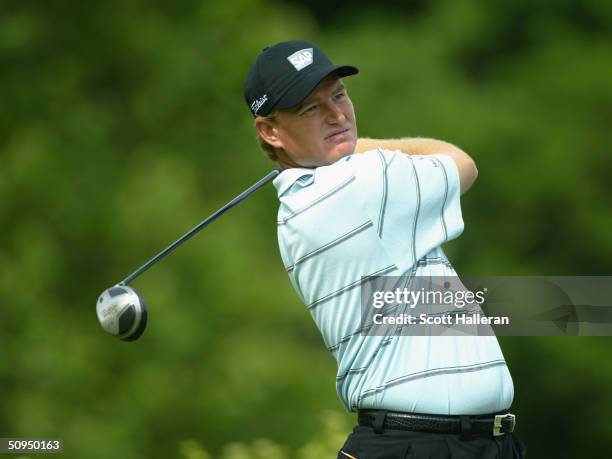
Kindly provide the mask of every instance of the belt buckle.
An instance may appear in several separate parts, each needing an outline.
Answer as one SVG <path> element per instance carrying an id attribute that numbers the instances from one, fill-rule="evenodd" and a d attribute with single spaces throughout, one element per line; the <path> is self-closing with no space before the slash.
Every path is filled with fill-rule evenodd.
<path id="1" fill-rule="evenodd" d="M 502 426 L 503 421 L 510 420 L 510 427 L 508 431 L 513 433 L 516 421 L 515 416 L 516 415 L 509 413 L 502 415 L 496 415 L 494 419 L 493 436 L 500 436 L 505 434 L 507 432 L 502 432 L 503 424 Z"/>

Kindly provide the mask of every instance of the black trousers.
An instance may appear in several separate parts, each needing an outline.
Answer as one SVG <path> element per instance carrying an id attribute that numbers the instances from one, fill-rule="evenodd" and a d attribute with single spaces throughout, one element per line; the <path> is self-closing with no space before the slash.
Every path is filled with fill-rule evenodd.
<path id="1" fill-rule="evenodd" d="M 504 459 L 522 459 L 526 457 L 526 447 L 512 432 L 499 436 L 494 436 L 490 434 L 472 434 L 468 439 L 461 439 L 459 434 L 426 433 L 391 429 L 386 429 L 381 433 L 375 433 L 373 428 L 358 425 L 354 429 L 339 452 L 338 459 Z"/>

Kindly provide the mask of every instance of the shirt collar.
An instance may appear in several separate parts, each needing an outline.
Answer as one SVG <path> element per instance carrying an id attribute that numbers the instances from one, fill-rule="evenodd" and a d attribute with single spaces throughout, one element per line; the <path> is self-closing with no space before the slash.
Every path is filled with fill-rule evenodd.
<path id="1" fill-rule="evenodd" d="M 282 171 L 273 181 L 273 185 L 276 187 L 279 197 L 283 194 L 298 180 L 303 177 L 308 176 L 313 176 L 315 172 L 315 169 L 301 168 L 290 168 Z"/>

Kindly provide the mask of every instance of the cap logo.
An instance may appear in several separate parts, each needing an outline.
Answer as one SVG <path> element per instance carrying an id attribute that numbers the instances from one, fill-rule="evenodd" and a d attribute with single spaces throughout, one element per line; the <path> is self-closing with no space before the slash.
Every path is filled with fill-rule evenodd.
<path id="1" fill-rule="evenodd" d="M 267 93 L 263 95 L 263 96 L 258 99 L 257 99 L 251 104 L 251 108 L 252 112 L 256 115 L 259 110 L 265 103 L 268 99 Z"/>
<path id="2" fill-rule="evenodd" d="M 298 51 L 287 57 L 290 63 L 295 67 L 297 71 L 299 71 L 313 63 L 313 48 L 307 48 Z"/>

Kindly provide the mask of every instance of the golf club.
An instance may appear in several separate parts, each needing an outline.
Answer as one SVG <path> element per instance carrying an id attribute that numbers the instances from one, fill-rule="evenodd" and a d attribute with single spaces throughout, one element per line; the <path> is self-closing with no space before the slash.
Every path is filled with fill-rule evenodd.
<path id="1" fill-rule="evenodd" d="M 246 198 L 269 181 L 273 180 L 281 171 L 277 169 L 272 171 L 201 222 L 116 285 L 103 291 L 96 304 L 97 317 L 103 329 L 109 333 L 125 341 L 133 341 L 139 338 L 145 330 L 147 321 L 147 309 L 143 298 L 137 290 L 127 285 L 156 263 L 228 210 Z"/>

